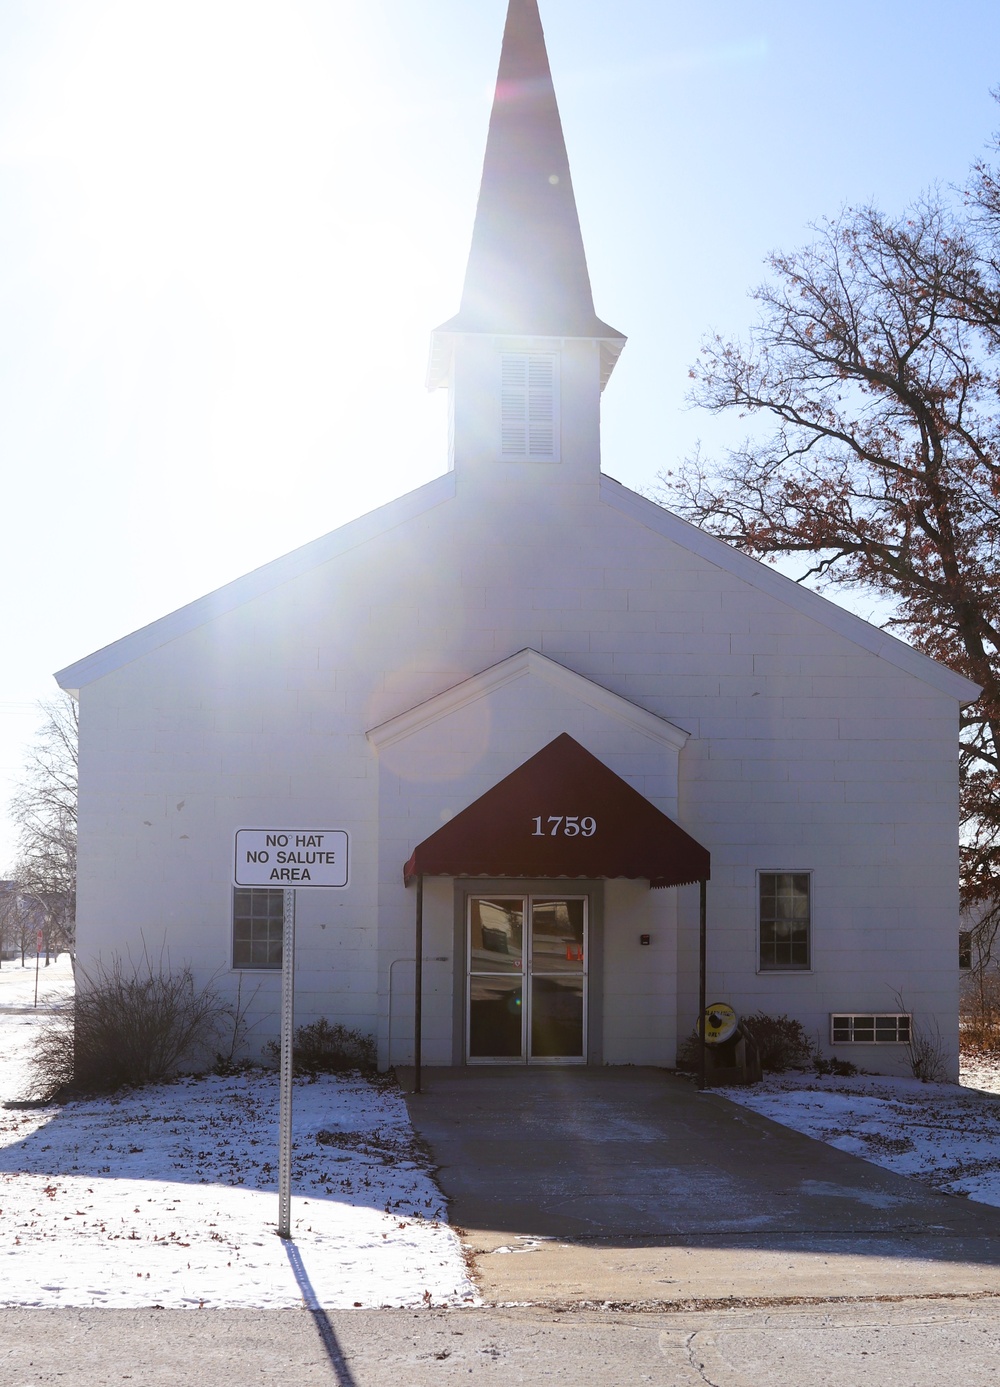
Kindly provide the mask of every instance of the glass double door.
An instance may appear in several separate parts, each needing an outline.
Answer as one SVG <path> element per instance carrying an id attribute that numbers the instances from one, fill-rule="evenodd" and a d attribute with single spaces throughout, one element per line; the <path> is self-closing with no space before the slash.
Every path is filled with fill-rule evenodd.
<path id="1" fill-rule="evenodd" d="M 588 938 L 587 901 L 586 897 L 490 895 L 468 899 L 467 1056 L 470 1062 L 585 1062 L 586 1052 Z"/>

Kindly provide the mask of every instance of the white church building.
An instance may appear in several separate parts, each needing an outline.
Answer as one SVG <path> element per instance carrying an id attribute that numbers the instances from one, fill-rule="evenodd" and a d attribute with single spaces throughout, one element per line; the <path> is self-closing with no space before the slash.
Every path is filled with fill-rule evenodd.
<path id="1" fill-rule="evenodd" d="M 977 687 L 911 648 L 601 474 L 600 401 L 626 339 L 597 317 L 536 0 L 511 0 L 461 311 L 432 334 L 429 385 L 450 392 L 448 466 L 438 479 L 72 664 L 56 677 L 80 702 L 78 959 L 83 970 L 147 948 L 252 1001 L 254 1051 L 279 1029 L 283 890 L 297 888 L 296 1021 L 325 1017 L 376 1036 L 382 1066 L 414 1057 L 415 922 L 420 919 L 423 1063 L 672 1064 L 698 1013 L 700 889 L 707 900 L 707 1000 L 798 1019 L 823 1049 L 877 1072 L 904 1073 L 910 1027 L 940 1031 L 951 1077 L 957 1076 L 958 715 Z M 270 844 L 250 886 L 235 855 L 236 832 L 282 828 L 335 833 L 339 889 L 310 888 L 316 843 Z"/>

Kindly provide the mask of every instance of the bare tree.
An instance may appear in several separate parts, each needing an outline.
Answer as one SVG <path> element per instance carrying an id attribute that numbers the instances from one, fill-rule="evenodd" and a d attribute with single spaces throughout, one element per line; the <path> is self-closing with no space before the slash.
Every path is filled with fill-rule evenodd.
<path id="1" fill-rule="evenodd" d="M 47 946 L 47 920 L 45 910 L 39 902 L 21 891 L 17 881 L 0 882 L 0 955 L 4 951 L 19 954 L 21 966 L 25 965 L 28 954 L 34 956 L 38 947 L 38 935 L 42 934 L 42 948 Z"/>
<path id="2" fill-rule="evenodd" d="M 75 701 L 67 696 L 40 705 L 44 722 L 28 752 L 25 767 L 10 805 L 10 814 L 18 829 L 18 854 L 13 873 L 18 895 L 29 904 L 29 913 L 42 931 L 46 955 L 75 946 L 76 847 L 77 837 L 78 713 Z"/>
<path id="3" fill-rule="evenodd" d="M 693 372 L 692 399 L 714 413 L 731 410 L 772 421 L 768 436 L 751 438 L 716 466 L 696 457 L 660 478 L 664 500 L 688 518 L 757 557 L 807 555 L 801 578 L 868 590 L 892 601 L 892 623 L 919 648 L 982 686 L 982 696 L 963 715 L 961 735 L 963 902 L 977 908 L 979 957 L 988 960 L 1000 917 L 1000 263 L 1000 196 L 993 174 L 981 167 L 963 212 L 934 195 L 893 221 L 869 206 L 820 225 L 813 245 L 769 260 L 775 278 L 754 291 L 760 318 L 747 344 L 712 338 Z"/>
<path id="4" fill-rule="evenodd" d="M 10 880 L 0 881 L 0 968 L 2 965 L 5 953 L 11 952 L 15 947 L 18 905 L 15 881 Z"/>

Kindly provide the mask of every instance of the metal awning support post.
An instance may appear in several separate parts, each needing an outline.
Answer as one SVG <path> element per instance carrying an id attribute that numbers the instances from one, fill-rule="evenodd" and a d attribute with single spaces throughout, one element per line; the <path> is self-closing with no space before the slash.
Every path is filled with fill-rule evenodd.
<path id="1" fill-rule="evenodd" d="M 423 874 L 419 874 L 417 881 L 415 936 L 415 985 L 414 1008 L 414 1068 L 415 1072 L 414 1093 L 421 1093 L 422 1033 L 423 912 Z"/>
<path id="2" fill-rule="evenodd" d="M 706 963 L 707 955 L 707 881 L 703 879 L 699 882 L 700 894 L 699 972 L 699 1011 L 698 1030 L 699 1040 L 698 1085 L 700 1091 L 706 1089 L 706 1051 L 707 1047 L 705 1017 L 707 1005 Z"/>

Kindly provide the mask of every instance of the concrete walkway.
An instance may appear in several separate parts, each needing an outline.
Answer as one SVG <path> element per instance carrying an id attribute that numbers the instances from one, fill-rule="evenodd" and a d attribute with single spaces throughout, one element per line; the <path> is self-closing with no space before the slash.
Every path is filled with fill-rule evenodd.
<path id="1" fill-rule="evenodd" d="M 469 1068 L 424 1070 L 424 1093 L 412 1095 L 412 1071 L 399 1071 L 414 1127 L 429 1147 L 486 1303 L 647 1308 L 763 1302 L 785 1304 L 843 1298 L 993 1295 L 1000 1285 L 1000 1210 L 942 1194 L 787 1129 L 665 1072 L 646 1068 Z"/>

